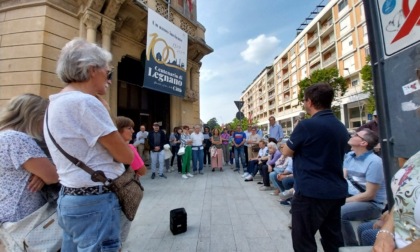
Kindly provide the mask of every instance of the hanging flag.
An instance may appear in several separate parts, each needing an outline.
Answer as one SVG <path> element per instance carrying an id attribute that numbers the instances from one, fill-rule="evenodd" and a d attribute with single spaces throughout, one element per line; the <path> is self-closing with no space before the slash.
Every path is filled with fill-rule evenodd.
<path id="1" fill-rule="evenodd" d="M 191 13 L 193 8 L 193 0 L 187 0 L 188 8 L 189 8 L 189 12 Z"/>

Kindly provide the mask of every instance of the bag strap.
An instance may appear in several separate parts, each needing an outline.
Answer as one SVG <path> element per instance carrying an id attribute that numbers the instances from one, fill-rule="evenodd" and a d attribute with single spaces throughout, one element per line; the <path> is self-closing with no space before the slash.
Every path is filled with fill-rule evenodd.
<path id="1" fill-rule="evenodd" d="M 350 175 L 347 175 L 347 179 L 351 182 L 354 187 L 362 193 L 366 191 L 362 186 L 355 181 L 353 179 Z"/>
<path id="2" fill-rule="evenodd" d="M 72 163 L 78 167 L 82 169 L 91 175 L 91 180 L 95 182 L 102 182 L 106 185 L 109 185 L 110 181 L 105 175 L 103 171 L 95 171 L 89 167 L 83 162 L 75 157 L 67 153 L 56 141 L 52 135 L 49 129 L 48 122 L 48 109 L 47 107 L 46 114 L 46 126 L 49 136 L 51 140 L 60 152 Z"/>

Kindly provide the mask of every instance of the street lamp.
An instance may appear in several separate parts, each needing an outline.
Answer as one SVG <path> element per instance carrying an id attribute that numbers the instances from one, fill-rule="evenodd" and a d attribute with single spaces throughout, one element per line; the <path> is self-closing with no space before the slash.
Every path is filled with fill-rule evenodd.
<path id="1" fill-rule="evenodd" d="M 362 115 L 363 105 L 361 105 L 359 97 L 359 94 L 357 89 L 356 86 L 353 86 L 355 90 L 358 104 L 359 112 L 360 126 L 363 125 L 363 120 Z M 349 76 L 350 76 L 350 73 L 349 68 L 345 68 L 343 69 L 347 71 Z M 351 80 L 350 78 L 350 85 L 352 85 Z"/>

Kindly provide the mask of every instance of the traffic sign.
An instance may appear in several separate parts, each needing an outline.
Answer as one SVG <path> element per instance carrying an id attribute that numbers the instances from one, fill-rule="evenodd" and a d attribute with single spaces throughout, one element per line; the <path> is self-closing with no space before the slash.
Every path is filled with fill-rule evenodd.
<path id="1" fill-rule="evenodd" d="M 242 101 L 234 101 L 235 105 L 237 106 L 238 110 L 241 110 L 242 106 L 243 108 L 244 102 Z"/>
<path id="2" fill-rule="evenodd" d="M 244 118 L 244 114 L 243 113 L 239 111 L 239 112 L 236 113 L 236 117 L 238 120 L 242 120 Z"/>

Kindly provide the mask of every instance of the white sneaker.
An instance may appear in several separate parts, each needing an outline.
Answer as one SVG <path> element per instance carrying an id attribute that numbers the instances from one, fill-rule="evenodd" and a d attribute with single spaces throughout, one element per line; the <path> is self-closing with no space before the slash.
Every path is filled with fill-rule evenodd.
<path id="1" fill-rule="evenodd" d="M 252 179 L 253 177 L 250 173 L 249 175 L 244 178 L 246 179 Z"/>
<path id="2" fill-rule="evenodd" d="M 184 174 L 183 173 L 182 178 L 187 179 L 188 179 L 188 176 Z"/>
<path id="3" fill-rule="evenodd" d="M 241 176 L 244 178 L 248 177 L 250 174 L 247 172 L 246 172 Z"/>
<path id="4" fill-rule="evenodd" d="M 187 173 L 186 176 L 190 177 L 194 177 L 195 176 L 190 173 Z"/>

